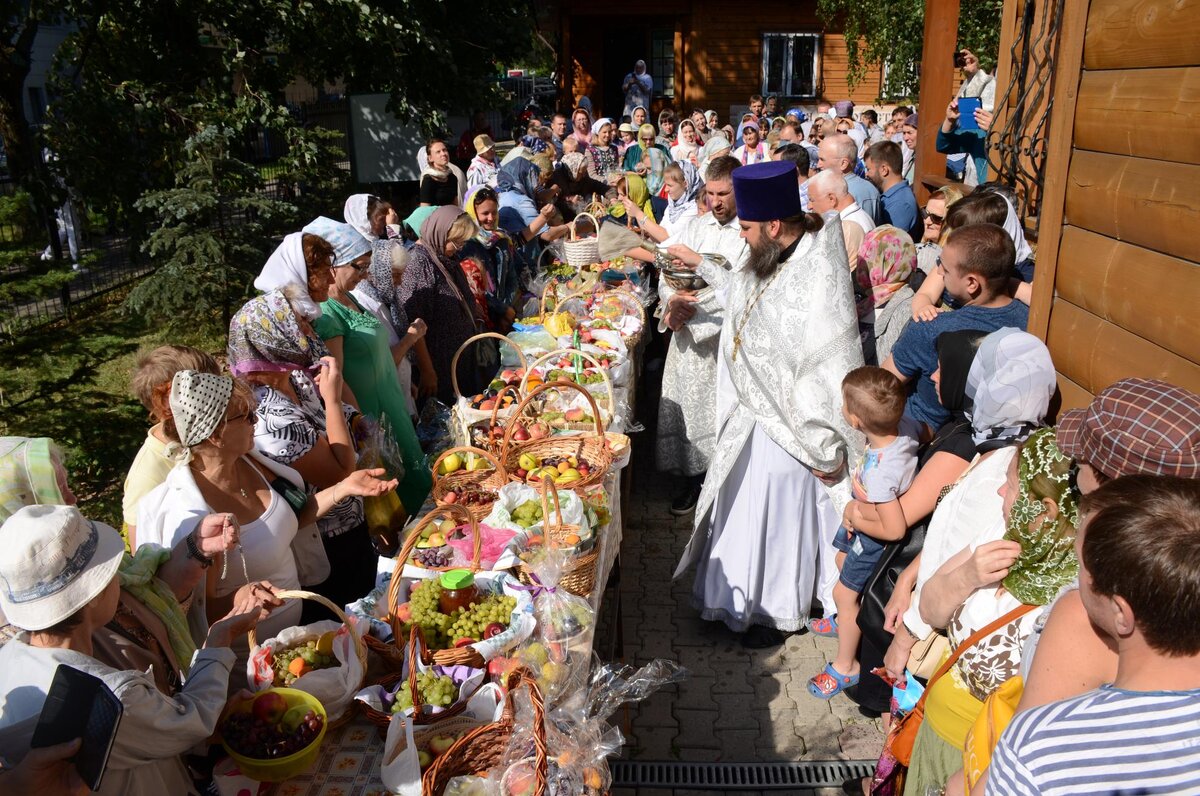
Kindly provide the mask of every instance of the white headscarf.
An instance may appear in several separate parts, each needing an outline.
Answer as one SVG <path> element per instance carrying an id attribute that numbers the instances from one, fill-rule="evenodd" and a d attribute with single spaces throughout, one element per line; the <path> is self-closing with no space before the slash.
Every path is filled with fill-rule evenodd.
<path id="1" fill-rule="evenodd" d="M 368 209 L 372 194 L 354 194 L 347 199 L 344 205 L 344 216 L 346 223 L 355 229 L 369 241 L 373 241 L 377 239 L 372 230 L 368 214 Z"/>
<path id="2" fill-rule="evenodd" d="M 603 117 L 594 122 L 591 128 L 591 132 L 593 136 L 597 135 L 599 131 L 603 126 L 613 124 L 613 120 L 611 118 Z"/>
<path id="3" fill-rule="evenodd" d="M 1056 375 L 1049 351 L 1043 342 L 1034 336 L 1015 328 L 1007 327 L 993 332 L 982 341 L 968 371 L 966 393 L 971 403 L 969 414 L 973 431 L 973 438 L 981 452 L 1021 442 L 1040 425 L 1048 413 L 1050 401 L 1056 388 Z"/>
<path id="4" fill-rule="evenodd" d="M 173 420 L 180 442 L 170 442 L 165 449 L 166 456 L 178 465 L 186 465 L 192 458 L 191 448 L 212 436 L 225 417 L 233 388 L 233 381 L 230 377 L 184 369 L 173 376 L 169 401 Z"/>
<path id="5" fill-rule="evenodd" d="M 1032 256 L 1032 250 L 1025 238 L 1022 225 L 1019 220 L 1013 206 L 1009 200 L 999 193 L 1004 200 L 1007 208 L 1007 213 L 1003 228 L 1013 240 L 1016 250 L 1015 262 L 1020 263 Z"/>
<path id="6" fill-rule="evenodd" d="M 308 271 L 303 249 L 303 232 L 296 232 L 285 236 L 282 242 L 270 256 L 254 283 L 255 288 L 265 293 L 291 285 L 288 295 L 294 309 L 311 322 L 321 316 L 321 307 L 313 301 L 308 291 Z"/>

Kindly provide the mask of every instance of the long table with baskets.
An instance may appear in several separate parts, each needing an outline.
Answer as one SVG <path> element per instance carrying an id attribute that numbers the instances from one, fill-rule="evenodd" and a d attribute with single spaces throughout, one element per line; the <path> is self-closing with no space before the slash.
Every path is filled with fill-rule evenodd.
<path id="1" fill-rule="evenodd" d="M 376 715 L 373 720 L 362 712 L 357 712 L 347 721 L 330 725 L 316 763 L 309 771 L 274 786 L 268 792 L 282 796 L 339 796 L 389 794 L 381 778 L 381 768 L 384 761 L 384 742 L 380 728 L 386 719 Z M 605 598 L 606 588 L 619 556 L 624 531 L 623 496 L 628 487 L 628 450 L 621 467 L 609 469 L 600 480 L 607 496 L 609 523 L 596 534 L 594 571 L 586 598 L 598 619 Z M 606 407 L 610 421 L 618 407 L 624 407 L 624 416 L 617 421 L 619 431 L 628 428 L 634 415 L 636 384 L 646 329 L 625 352 L 633 371 L 621 386 L 615 388 L 605 375 L 609 393 Z M 409 531 L 429 515 L 446 510 L 436 500 L 446 492 L 435 487 L 434 492 L 409 525 Z M 524 373 L 522 388 L 527 384 L 536 362 L 564 353 L 556 350 L 534 358 Z M 455 443 L 469 445 L 469 423 L 458 423 Z M 610 618 L 609 633 L 620 636 L 619 603 L 613 602 L 617 615 Z M 380 575 L 401 569 L 392 559 L 380 558 Z M 380 662 L 371 651 L 368 669 L 376 677 Z M 498 454 L 489 450 L 488 459 L 496 464 L 505 457 L 502 449 Z M 455 516 L 470 516 L 465 507 L 453 506 L 463 511 Z M 544 293 L 540 311 L 546 312 L 546 298 Z M 598 405 L 589 394 L 588 401 L 593 407 Z M 644 305 L 641 318 L 644 325 L 646 316 Z M 602 411 L 595 416 L 598 425 Z M 558 300 L 560 308 L 566 300 Z M 521 355 L 522 365 L 528 361 Z M 642 298 L 643 305 L 651 302 Z M 490 415 L 495 422 L 496 413 Z"/>

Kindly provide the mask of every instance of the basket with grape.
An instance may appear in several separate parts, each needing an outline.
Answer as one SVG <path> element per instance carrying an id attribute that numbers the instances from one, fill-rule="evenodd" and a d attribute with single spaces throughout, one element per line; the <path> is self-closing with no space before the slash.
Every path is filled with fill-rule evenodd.
<path id="1" fill-rule="evenodd" d="M 460 694 L 460 688 L 449 675 L 434 671 L 432 658 L 419 625 L 413 624 L 409 632 L 407 649 L 408 671 L 407 676 L 391 675 L 379 684 L 389 689 L 399 686 L 395 692 L 395 700 L 388 710 L 379 710 L 365 702 L 359 701 L 359 707 L 364 717 L 379 729 L 381 736 L 385 736 L 391 717 L 397 713 L 405 713 L 414 725 L 427 725 L 459 714 L 464 710 L 471 694 Z"/>
<path id="2" fill-rule="evenodd" d="M 568 552 L 568 562 L 563 566 L 558 586 L 573 594 L 588 598 L 595 584 L 596 567 L 599 556 L 599 547 L 595 546 L 588 552 L 581 555 L 573 555 L 581 543 L 580 526 L 564 523 L 557 490 L 542 482 L 541 495 L 543 522 L 543 542 L 553 548 L 558 548 Z M 516 574 L 524 585 L 535 585 L 533 568 L 527 563 L 528 559 L 522 555 L 522 562 L 516 569 Z M 553 516 L 550 507 L 550 498 L 553 498 Z"/>
<path id="3" fill-rule="evenodd" d="M 478 669 L 485 665 L 483 656 L 472 645 L 476 642 L 490 639 L 507 631 L 518 599 L 500 592 L 482 593 L 475 603 L 454 610 L 448 614 L 441 611 L 442 584 L 436 579 L 421 580 L 412 585 L 407 603 L 394 603 L 393 622 L 394 638 L 404 638 L 410 626 L 419 627 L 431 652 L 430 662 L 440 665 L 467 665 Z"/>

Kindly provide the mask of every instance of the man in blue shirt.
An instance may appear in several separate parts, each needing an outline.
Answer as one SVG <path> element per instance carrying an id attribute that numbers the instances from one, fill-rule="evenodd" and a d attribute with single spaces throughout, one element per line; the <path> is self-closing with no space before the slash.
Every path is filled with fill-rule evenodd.
<path id="1" fill-rule="evenodd" d="M 888 223 L 880 220 L 883 212 L 880 202 L 880 193 L 877 186 L 855 174 L 854 169 L 858 159 L 858 146 L 852 138 L 844 134 L 825 136 L 818 146 L 818 169 L 823 170 L 832 170 L 844 176 L 849 192 L 861 209 L 869 215 L 877 224 Z M 914 241 L 921 239 L 917 237 Z"/>
<path id="2" fill-rule="evenodd" d="M 881 209 L 878 220 L 880 225 L 890 224 L 909 233 L 914 242 L 922 240 L 924 228 L 917 201 L 910 185 L 903 177 L 903 155 L 899 146 L 892 141 L 880 141 L 869 147 L 864 158 L 868 180 L 881 192 Z"/>
<path id="3" fill-rule="evenodd" d="M 1006 291 L 1015 256 L 1015 245 L 1002 227 L 992 224 L 974 224 L 962 227 L 952 232 L 938 260 L 938 269 L 943 276 L 946 290 L 963 305 L 960 309 L 939 313 L 933 321 L 910 322 L 882 366 L 904 381 L 916 380 L 916 389 L 908 398 L 905 414 L 927 425 L 929 432 L 935 432 L 950 419 L 950 413 L 941 405 L 932 375 L 938 368 L 936 340 L 944 331 L 975 330 L 990 332 L 1006 326 L 1025 330 L 1029 311 L 1026 305 L 1011 298 Z"/>

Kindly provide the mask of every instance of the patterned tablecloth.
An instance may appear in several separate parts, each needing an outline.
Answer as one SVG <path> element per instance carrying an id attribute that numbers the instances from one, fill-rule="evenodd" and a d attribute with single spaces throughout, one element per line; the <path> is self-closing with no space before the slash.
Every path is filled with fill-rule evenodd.
<path id="1" fill-rule="evenodd" d="M 390 792 L 382 784 L 380 775 L 384 746 L 375 726 L 357 715 L 354 720 L 327 733 L 319 758 L 310 771 L 276 786 L 271 792 L 275 796 L 384 796 Z"/>

